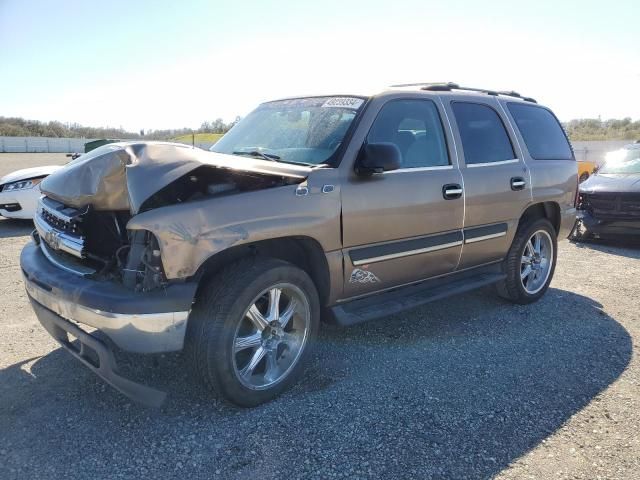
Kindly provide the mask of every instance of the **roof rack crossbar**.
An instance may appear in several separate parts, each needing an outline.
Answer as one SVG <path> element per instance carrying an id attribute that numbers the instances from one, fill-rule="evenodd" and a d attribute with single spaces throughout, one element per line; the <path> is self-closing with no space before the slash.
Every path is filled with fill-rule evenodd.
<path id="1" fill-rule="evenodd" d="M 431 83 L 423 82 L 425 83 L 415 83 L 392 85 L 392 87 L 419 87 L 423 90 L 432 91 L 447 91 L 458 90 L 482 93 L 493 96 L 508 96 L 521 99 L 528 102 L 537 103 L 537 101 L 530 97 L 525 97 L 514 91 L 497 91 L 479 88 L 465 87 L 459 85 L 453 82 Z"/>

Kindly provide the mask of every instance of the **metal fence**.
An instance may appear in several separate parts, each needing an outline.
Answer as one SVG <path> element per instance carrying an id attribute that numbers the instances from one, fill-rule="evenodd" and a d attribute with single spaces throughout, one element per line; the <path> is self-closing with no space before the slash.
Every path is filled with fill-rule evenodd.
<path id="1" fill-rule="evenodd" d="M 0 136 L 0 153 L 83 153 L 85 143 L 95 140 L 90 138 L 67 138 L 45 137 L 14 137 Z M 207 150 L 216 142 L 196 142 L 195 147 Z M 186 144 L 191 145 L 191 142 L 181 142 Z"/>
<path id="2" fill-rule="evenodd" d="M 0 152 L 5 153 L 65 153 L 84 152 L 84 144 L 95 139 L 77 138 L 34 137 L 12 137 L 0 136 Z"/>
<path id="3" fill-rule="evenodd" d="M 84 152 L 84 144 L 95 139 L 71 138 L 36 137 L 6 137 L 0 136 L 0 153 L 17 153 L 21 152 L 32 153 L 67 153 Z M 606 153 L 618 149 L 627 144 L 631 143 L 631 141 L 576 141 L 572 143 L 577 160 L 585 160 L 594 161 L 601 164 L 604 161 Z M 194 146 L 207 150 L 215 143 L 213 142 L 196 142 Z M 186 144 L 191 145 L 191 142 L 183 142 Z"/>

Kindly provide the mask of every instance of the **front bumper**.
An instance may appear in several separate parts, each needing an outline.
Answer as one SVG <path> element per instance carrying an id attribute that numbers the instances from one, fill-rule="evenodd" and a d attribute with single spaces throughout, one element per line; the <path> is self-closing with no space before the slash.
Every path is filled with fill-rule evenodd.
<path id="1" fill-rule="evenodd" d="M 91 370 L 112 386 L 130 398 L 138 402 L 151 407 L 160 407 L 166 398 L 166 393 L 129 380 L 117 374 L 117 366 L 113 353 L 105 343 L 86 332 L 73 323 L 63 318 L 31 298 L 32 306 L 41 324 L 58 343 Z M 78 342 L 71 342 L 69 334 L 76 338 Z"/>
<path id="2" fill-rule="evenodd" d="M 578 220 L 580 220 L 589 233 L 599 237 L 634 236 L 640 237 L 640 219 L 634 220 L 600 219 L 593 216 L 586 210 L 578 210 Z"/>
<path id="3" fill-rule="evenodd" d="M 135 292 L 113 282 L 98 281 L 60 269 L 47 259 L 39 246 L 32 242 L 23 248 L 20 261 L 27 292 L 32 300 L 63 318 L 96 328 L 105 333 L 121 349 L 137 353 L 154 353 L 176 351 L 183 349 L 187 320 L 197 286 L 195 282 L 178 283 L 150 292 Z"/>
<path id="4" fill-rule="evenodd" d="M 59 344 L 109 384 L 134 400 L 149 406 L 159 406 L 164 401 L 165 393 L 129 380 L 119 375 L 113 351 L 104 341 L 82 329 L 78 323 L 99 329 L 123 350 L 139 353 L 150 353 L 174 351 L 183 349 L 187 320 L 197 285 L 193 282 L 171 285 L 162 290 L 144 293 L 134 292 L 112 282 L 99 281 L 59 268 L 46 257 L 41 247 L 32 242 L 24 247 L 20 260 L 25 286 L 34 311 L 41 324 Z M 68 335 L 75 337 L 78 341 L 73 343 Z"/>

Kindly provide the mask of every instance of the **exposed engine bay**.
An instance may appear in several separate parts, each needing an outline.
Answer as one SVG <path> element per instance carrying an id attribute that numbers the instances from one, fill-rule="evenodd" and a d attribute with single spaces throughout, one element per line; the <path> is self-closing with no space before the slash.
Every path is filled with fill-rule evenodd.
<path id="1" fill-rule="evenodd" d="M 142 204 L 141 212 L 173 204 L 238 193 L 275 187 L 293 183 L 300 183 L 296 181 L 292 182 L 284 177 L 269 176 L 247 172 L 233 171 L 205 166 L 201 166 L 158 191 Z"/>
<path id="2" fill-rule="evenodd" d="M 259 167 L 232 168 L 223 162 L 219 165 L 184 159 L 185 155 L 199 156 L 203 153 L 170 144 L 144 144 L 137 149 L 129 145 L 118 148 L 116 143 L 96 150 L 104 150 L 101 155 L 94 156 L 62 170 L 59 175 L 43 185 L 42 190 L 47 196 L 41 198 L 35 219 L 36 233 L 34 237 L 50 260 L 65 270 L 99 280 L 117 281 L 136 291 L 148 291 L 162 287 L 167 281 L 164 273 L 160 246 L 155 235 L 147 230 L 128 230 L 127 225 L 135 215 L 163 207 L 299 183 L 303 180 L 303 176 L 260 171 Z M 139 155 L 151 148 L 156 158 L 160 153 L 169 156 L 178 151 L 183 158 L 179 163 L 164 156 L 155 162 L 142 154 L 144 167 L 128 154 L 135 152 Z M 138 170 L 132 185 L 130 174 L 137 165 Z M 160 187 L 155 190 L 149 186 Z"/>

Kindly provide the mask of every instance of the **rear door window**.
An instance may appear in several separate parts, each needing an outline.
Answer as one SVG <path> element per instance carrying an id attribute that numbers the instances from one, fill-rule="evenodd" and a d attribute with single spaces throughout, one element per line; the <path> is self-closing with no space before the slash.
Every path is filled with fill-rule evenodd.
<path id="1" fill-rule="evenodd" d="M 538 160 L 548 160 L 552 159 L 565 160 L 574 160 L 572 150 L 565 134 L 557 118 L 547 109 L 532 105 L 509 102 L 507 106 L 523 138 L 531 157 Z"/>
<path id="2" fill-rule="evenodd" d="M 490 163 L 512 160 L 516 158 L 512 145 L 505 127 L 497 112 L 493 108 L 482 104 L 456 101 L 451 104 L 460 135 L 464 152 L 465 163 L 468 165 Z"/>

